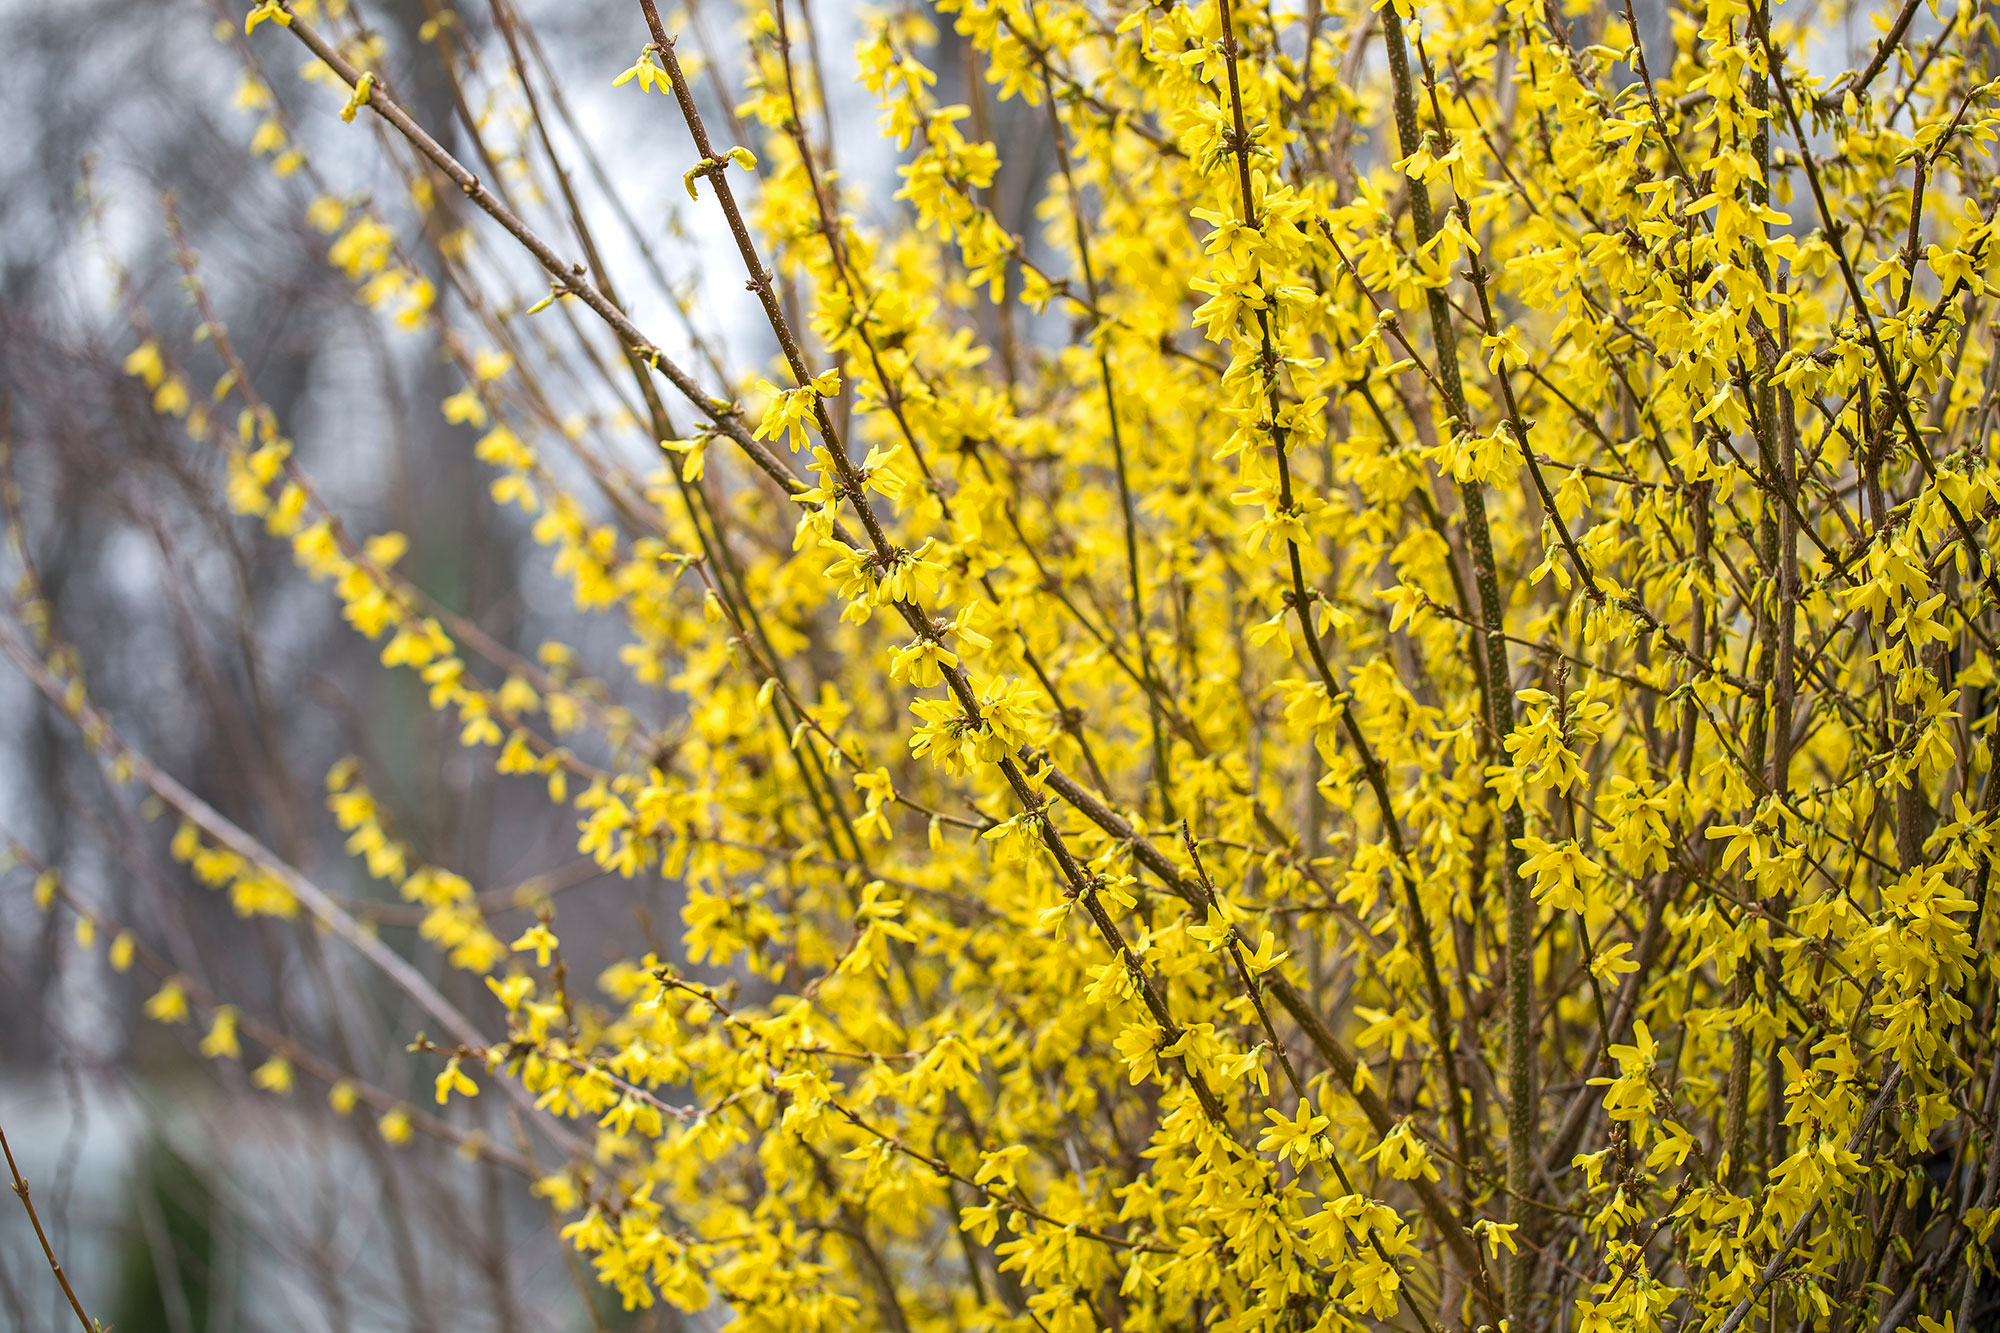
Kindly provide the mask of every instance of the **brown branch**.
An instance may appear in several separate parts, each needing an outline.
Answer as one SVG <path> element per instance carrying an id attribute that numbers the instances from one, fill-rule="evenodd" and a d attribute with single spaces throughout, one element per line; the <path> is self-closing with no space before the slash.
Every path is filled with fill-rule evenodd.
<path id="1" fill-rule="evenodd" d="M 0 1150 L 4 1152 L 12 1180 L 12 1187 L 27 1213 L 49 1266 L 69 1304 L 86 1333 L 98 1333 L 98 1327 L 87 1315 L 59 1261 L 32 1202 L 29 1184 L 20 1173 L 4 1133 L 4 1129 L 0 1129 Z"/>

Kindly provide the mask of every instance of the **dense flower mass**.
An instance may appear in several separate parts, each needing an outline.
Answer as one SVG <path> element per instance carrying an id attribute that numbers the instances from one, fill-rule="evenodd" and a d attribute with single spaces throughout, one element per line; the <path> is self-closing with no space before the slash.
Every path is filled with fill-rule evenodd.
<path id="1" fill-rule="evenodd" d="M 484 980 L 497 1002 L 468 1016 L 289 864 L 130 750 L 25 584 L 5 643 L 116 769 L 183 820 L 173 853 L 245 913 L 318 917 L 430 1007 L 437 1110 L 379 1100 L 385 1138 L 440 1133 L 485 1151 L 463 1099 L 516 1099 L 532 1137 L 512 1159 L 627 1307 L 665 1302 L 740 1330 L 1609 1329 L 1969 1329 L 1990 1305 L 2000 1193 L 1992 886 L 2000 481 L 1992 456 L 2000 95 L 1986 10 L 1879 12 L 1844 69 L 1829 8 L 1716 0 L 1605 8 L 1554 0 L 934 0 L 869 15 L 854 64 L 900 162 L 893 201 L 851 189 L 809 14 L 796 0 L 746 0 L 735 63 L 697 59 L 652 0 L 601 7 L 643 44 L 613 103 L 691 219 L 739 262 L 776 354 L 725 366 L 683 332 L 637 325 L 554 156 L 541 67 L 432 38 L 478 115 L 451 141 L 397 98 L 396 53 L 331 1 L 263 0 L 231 26 L 259 151 L 300 181 L 330 259 L 390 326 L 436 329 L 460 374 L 442 412 L 475 432 L 495 505 L 524 513 L 580 608 L 618 627 L 615 660 L 556 643 L 518 656 L 397 571 L 405 543 L 330 508 L 180 256 L 222 383 L 191 384 L 174 332 L 141 327 L 126 370 L 227 462 L 228 502 L 327 586 L 390 671 L 415 673 L 496 782 L 536 784 L 603 870 L 677 884 L 680 934 L 593 977 L 565 963 L 557 908 L 502 933 L 478 886 L 399 841 L 353 761 L 327 776 L 325 804 L 365 870 L 420 907 L 423 948 Z M 303 153 L 264 72 L 304 56 L 324 109 L 372 129 L 419 205 L 408 235 Z M 204 1055 L 252 1061 L 274 1095 L 309 1073 L 355 1106 L 350 1077 L 163 964 L 153 1019 L 206 1024 Z M 1038 127 L 1036 235 L 1010 232 L 996 203 L 998 115 Z"/>

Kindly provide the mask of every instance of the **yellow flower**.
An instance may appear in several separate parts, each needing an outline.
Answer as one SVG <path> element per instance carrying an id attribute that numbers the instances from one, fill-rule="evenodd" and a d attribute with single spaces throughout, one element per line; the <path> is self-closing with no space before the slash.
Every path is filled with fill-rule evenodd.
<path id="1" fill-rule="evenodd" d="M 225 1005 L 216 1009 L 209 1032 L 200 1043 L 201 1054 L 210 1059 L 225 1058 L 234 1059 L 240 1057 L 240 1045 L 236 1035 L 237 1015 L 233 1007 Z"/>
<path id="2" fill-rule="evenodd" d="M 1332 1122 L 1327 1117 L 1301 1102 L 1294 1115 L 1288 1117 L 1277 1108 L 1267 1108 L 1263 1114 L 1270 1124 L 1258 1142 L 1259 1151 L 1276 1152 L 1281 1157 L 1288 1156 L 1300 1167 L 1325 1156 L 1330 1147 L 1320 1139 Z"/>
<path id="3" fill-rule="evenodd" d="M 403 1107 L 397 1105 L 378 1119 L 378 1130 L 383 1140 L 393 1146 L 405 1146 L 414 1139 L 414 1131 L 409 1112 Z"/>
<path id="4" fill-rule="evenodd" d="M 146 1016 L 160 1023 L 178 1023 L 186 1020 L 190 1012 L 184 989 L 179 977 L 170 977 L 146 1003 L 144 1009 Z"/>
<path id="5" fill-rule="evenodd" d="M 559 945 L 558 939 L 543 922 L 538 922 L 526 931 L 509 946 L 513 952 L 533 950 L 537 966 L 544 967 L 549 966 L 551 954 Z"/>
<path id="6" fill-rule="evenodd" d="M 288 1095 L 294 1085 L 294 1072 L 289 1062 L 281 1056 L 274 1054 L 254 1070 L 251 1077 L 255 1086 L 278 1095 Z"/>
<path id="7" fill-rule="evenodd" d="M 459 1057 L 452 1057 L 436 1079 L 435 1095 L 438 1105 L 445 1105 L 453 1091 L 468 1097 L 477 1095 L 478 1088 L 471 1078 L 461 1071 Z"/>

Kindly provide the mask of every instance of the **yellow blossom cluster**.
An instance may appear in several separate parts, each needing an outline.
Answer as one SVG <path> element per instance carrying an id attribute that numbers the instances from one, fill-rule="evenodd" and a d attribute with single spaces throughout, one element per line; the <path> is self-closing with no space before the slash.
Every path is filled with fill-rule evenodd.
<path id="1" fill-rule="evenodd" d="M 652 0 L 614 8 L 644 44 L 630 69 L 601 71 L 673 206 L 735 256 L 777 355 L 726 366 L 682 293 L 676 331 L 635 323 L 540 120 L 539 69 L 432 53 L 505 114 L 466 123 L 480 154 L 447 149 L 378 76 L 388 53 L 339 6 L 264 0 L 237 33 L 256 151 L 312 178 L 306 209 L 362 303 L 443 346 L 464 384 L 441 404 L 583 613 L 617 628 L 613 662 L 555 643 L 525 659 L 399 576 L 400 534 L 359 537 L 321 499 L 184 264 L 239 421 L 213 424 L 160 336 L 147 332 L 125 365 L 158 411 L 224 454 L 227 499 L 332 592 L 387 668 L 414 671 L 494 782 L 531 781 L 603 872 L 673 884 L 681 931 L 592 978 L 570 971 L 552 905 L 510 941 L 465 876 L 416 863 L 349 762 L 326 785 L 349 854 L 420 907 L 423 945 L 485 980 L 499 1032 L 435 1047 L 437 1120 L 377 1098 L 384 1138 L 432 1132 L 493 1082 L 544 1116 L 534 1188 L 625 1306 L 712 1310 L 730 1330 L 1609 1330 L 1961 1328 L 1993 1274 L 2000 1207 L 2000 976 L 1991 942 L 2000 566 L 1994 433 L 2000 33 L 1984 9 L 1883 12 L 1847 68 L 1832 13 L 1729 0 L 1614 7 L 1522 0 L 935 0 L 867 16 L 852 75 L 898 155 L 894 200 L 867 200 L 841 175 L 841 105 L 796 1 L 748 0 L 732 59 L 695 62 Z M 321 108 L 375 128 L 417 211 L 408 235 L 305 164 L 261 70 L 283 44 L 307 55 Z M 294 914 L 301 888 L 188 813 L 173 853 L 247 914 Z M 239 1059 L 249 1019 L 215 1002 L 203 1054 Z M 147 1013 L 187 1020 L 188 981 L 168 975 Z M 302 1056 L 274 1048 L 257 1086 L 284 1093 Z M 1001 120 L 1034 126 L 1036 151 L 1003 161 Z M 43 635 L 54 690 L 82 676 Z M 547 295 L 510 290 L 525 255 Z"/>

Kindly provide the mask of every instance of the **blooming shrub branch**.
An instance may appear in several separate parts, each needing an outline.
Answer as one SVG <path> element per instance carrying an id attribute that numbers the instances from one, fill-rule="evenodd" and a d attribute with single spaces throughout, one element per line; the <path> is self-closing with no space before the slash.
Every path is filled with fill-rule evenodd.
<path id="1" fill-rule="evenodd" d="M 1822 19 L 1741 0 L 1665 4 L 1663 41 L 1632 11 L 1501 0 L 1362 5 L 945 0 L 868 17 L 854 64 L 898 157 L 896 199 L 869 209 L 845 176 L 809 10 L 749 3 L 737 69 L 682 53 L 672 15 L 638 0 L 639 60 L 606 76 L 655 174 L 726 235 L 778 358 L 727 366 L 697 328 L 648 334 L 608 271 L 500 2 L 503 73 L 439 50 L 456 80 L 514 108 L 456 150 L 398 99 L 382 45 L 338 5 L 264 0 L 241 25 L 250 110 L 272 101 L 256 53 L 295 41 L 420 201 L 427 234 L 406 236 L 326 183 L 276 113 L 255 132 L 364 303 L 443 345 L 465 384 L 443 403 L 584 612 L 615 626 L 625 648 L 589 676 L 574 645 L 515 651 L 396 572 L 403 538 L 359 529 L 324 500 L 228 339 L 170 207 L 168 220 L 202 336 L 226 368 L 204 404 L 169 335 L 142 325 L 127 367 L 156 411 L 227 461 L 226 500 L 330 588 L 388 670 L 413 671 L 495 782 L 534 781 L 604 872 L 676 884 L 683 928 L 673 943 L 582 978 L 550 901 L 510 943 L 467 877 L 416 859 L 349 760 L 325 784 L 350 854 L 413 905 L 424 946 L 491 992 L 490 1036 L 320 890 L 125 744 L 23 582 L 3 648 L 118 770 L 188 820 L 173 852 L 245 915 L 311 913 L 385 969 L 437 1020 L 435 1115 L 387 1104 L 383 1136 L 451 1135 L 526 1175 L 625 1305 L 715 1309 L 730 1328 L 1736 1329 L 1969 1328 L 1992 1295 L 2000 1113 L 1990 895 L 1997 779 L 1993 330 L 2000 276 L 1989 16 L 1967 8 L 1913 46 L 1914 3 L 1890 16 L 1863 69 L 1821 70 Z M 388 1100 L 166 967 L 158 1020 L 209 1012 L 208 1058 L 265 1046 L 270 1093 L 305 1071 L 376 1106 Z M 501 1152 L 455 1128 L 496 1084 L 534 1114 L 533 1144 Z M 1008 163 L 992 125 L 1008 102 L 1036 109 L 1041 162 Z M 1011 231 L 997 182 L 1037 169 L 1034 236 Z M 567 401 L 549 366 L 588 367 L 621 416 Z M 557 182 L 537 195 L 472 170 L 483 159 Z"/>

